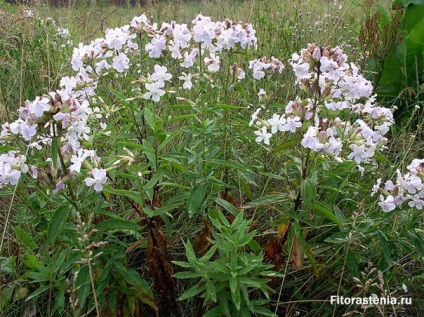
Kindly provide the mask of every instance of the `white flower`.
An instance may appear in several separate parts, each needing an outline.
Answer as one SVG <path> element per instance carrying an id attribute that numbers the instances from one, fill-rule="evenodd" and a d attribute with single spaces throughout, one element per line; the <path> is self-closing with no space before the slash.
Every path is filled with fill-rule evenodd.
<path id="1" fill-rule="evenodd" d="M 144 24 L 145 26 L 149 24 L 149 20 L 147 18 L 144 14 L 141 15 L 137 17 L 134 17 L 130 23 L 130 26 L 137 29 L 140 24 Z"/>
<path id="2" fill-rule="evenodd" d="M 385 182 L 385 186 L 384 188 L 388 191 L 394 190 L 396 188 L 394 184 L 391 180 L 389 180 Z"/>
<path id="3" fill-rule="evenodd" d="M 206 18 L 196 21 L 194 27 L 193 26 L 194 38 L 193 36 L 194 41 L 200 43 L 198 42 L 203 43 L 207 46 L 210 46 L 212 41 L 215 37 L 215 30 L 217 27 L 216 23 L 212 22 L 210 18 Z"/>
<path id="4" fill-rule="evenodd" d="M 121 73 L 125 71 L 124 70 L 129 68 L 129 58 L 123 53 L 119 53 L 119 55 L 115 56 L 113 59 L 113 63 L 112 65 L 114 69 Z"/>
<path id="5" fill-rule="evenodd" d="M 102 60 L 97 63 L 96 64 L 96 69 L 95 69 L 97 74 L 98 74 L 104 69 L 110 69 L 111 67 L 111 65 L 106 62 L 108 61 L 104 60 Z"/>
<path id="6" fill-rule="evenodd" d="M 295 133 L 297 128 L 301 127 L 302 125 L 302 123 L 300 121 L 300 117 L 298 116 L 289 116 L 291 117 L 287 117 L 286 121 L 287 120 L 282 129 L 282 131 L 289 131 L 293 133 Z"/>
<path id="7" fill-rule="evenodd" d="M 107 181 L 106 171 L 107 170 L 103 169 L 94 168 L 91 172 L 93 178 L 87 177 L 85 180 L 86 185 L 90 187 L 94 185 L 94 189 L 96 192 L 100 192 L 103 188 L 103 183 L 104 185 Z"/>
<path id="8" fill-rule="evenodd" d="M 311 78 L 312 75 L 311 74 L 309 71 L 310 67 L 309 63 L 301 63 L 303 64 L 295 65 L 293 68 L 295 75 L 298 79 L 298 80 L 303 79 L 307 79 Z"/>
<path id="9" fill-rule="evenodd" d="M 259 112 L 263 109 L 259 108 L 257 108 L 255 112 L 252 115 L 250 123 L 249 121 L 249 126 L 251 126 L 255 124 L 258 124 L 258 120 L 257 122 Z"/>
<path id="10" fill-rule="evenodd" d="M 324 147 L 324 151 L 327 153 L 332 154 L 336 156 L 339 156 L 343 146 L 342 141 L 340 138 L 335 139 L 332 135 L 328 140 Z"/>
<path id="11" fill-rule="evenodd" d="M 215 56 L 214 54 L 211 54 L 210 58 L 205 58 L 205 65 L 207 65 L 210 72 L 216 72 L 219 70 L 220 66 L 220 60 L 219 56 Z"/>
<path id="12" fill-rule="evenodd" d="M 380 178 L 379 178 L 374 186 L 373 185 L 371 196 L 372 196 L 379 191 L 382 179 Z"/>
<path id="13" fill-rule="evenodd" d="M 180 63 L 180 67 L 181 66 L 185 68 L 189 68 L 193 66 L 198 54 L 199 54 L 199 50 L 196 48 L 189 53 L 187 52 L 184 53 L 184 61 Z"/>
<path id="14" fill-rule="evenodd" d="M 266 91 L 265 90 L 261 88 L 259 92 L 258 93 L 258 97 L 260 97 L 266 95 Z"/>
<path id="15" fill-rule="evenodd" d="M 5 163 L 0 165 L 0 167 L 1 183 L 8 184 L 12 185 L 13 186 L 17 184 L 19 180 L 21 172 L 12 168 L 11 164 L 7 163 Z"/>
<path id="16" fill-rule="evenodd" d="M 320 150 L 324 147 L 324 145 L 320 143 L 318 138 L 317 136 L 319 131 L 317 127 L 311 126 L 308 129 L 301 142 L 301 144 L 303 147 L 311 149 L 316 152 Z"/>
<path id="17" fill-rule="evenodd" d="M 389 194 L 385 200 L 383 195 L 380 195 L 380 201 L 378 204 L 383 210 L 384 212 L 388 212 L 394 210 L 396 207 L 395 200 L 393 196 Z"/>
<path id="18" fill-rule="evenodd" d="M 271 133 L 274 134 L 278 131 L 283 131 L 283 128 L 286 122 L 286 120 L 284 116 L 281 116 L 277 114 L 274 114 L 272 118 L 267 120 L 268 123 L 271 127 Z"/>
<path id="19" fill-rule="evenodd" d="M 237 75 L 237 79 L 240 80 L 244 79 L 245 77 L 245 73 L 241 68 L 237 68 L 237 73 L 236 71 Z"/>
<path id="20" fill-rule="evenodd" d="M 28 109 L 30 113 L 34 115 L 35 117 L 39 118 L 43 116 L 44 112 L 49 111 L 50 109 L 49 99 L 47 98 L 43 98 L 37 97 L 33 102 L 28 105 Z"/>
<path id="21" fill-rule="evenodd" d="M 271 144 L 270 143 L 270 141 L 269 141 L 272 136 L 272 134 L 267 132 L 267 129 L 264 125 L 261 130 L 253 132 L 257 135 L 257 136 L 255 140 L 258 143 L 262 142 L 262 141 L 267 145 Z"/>
<path id="22" fill-rule="evenodd" d="M 184 80 L 183 89 L 187 89 L 189 90 L 191 89 L 193 84 L 192 83 L 192 76 L 191 74 L 187 74 L 183 72 L 182 71 L 182 76 L 177 77 L 181 80 Z"/>
<path id="23" fill-rule="evenodd" d="M 173 76 L 169 73 L 167 73 L 167 67 L 158 65 L 155 65 L 154 68 L 154 72 L 151 76 L 151 80 L 152 79 L 156 81 L 160 84 L 160 87 L 164 87 L 165 85 L 165 81 L 169 81 L 172 77 Z"/>
<path id="24" fill-rule="evenodd" d="M 21 133 L 23 137 L 26 141 L 30 141 L 33 136 L 35 136 L 36 132 L 37 125 L 35 124 L 30 125 L 26 123 L 23 123 L 21 126 Z"/>
<path id="25" fill-rule="evenodd" d="M 147 90 L 150 90 L 143 95 L 144 99 L 151 99 L 156 102 L 157 102 L 161 99 L 159 98 L 165 94 L 165 91 L 161 89 L 162 87 L 160 83 L 156 82 L 154 83 L 148 83 L 145 85 Z"/>
<path id="26" fill-rule="evenodd" d="M 413 173 L 418 173 L 417 168 L 418 170 L 423 163 L 424 165 L 424 159 L 413 159 L 413 160 L 410 165 L 407 166 L 407 169 Z"/>
<path id="27" fill-rule="evenodd" d="M 114 50 L 121 50 L 123 46 L 127 40 L 128 35 L 124 33 L 121 29 L 117 28 L 113 29 L 108 29 L 106 32 L 105 38 L 105 42 L 108 46 L 110 48 Z"/>
<path id="28" fill-rule="evenodd" d="M 404 283 L 402 286 L 403 291 L 406 293 L 408 292 L 408 289 L 406 285 Z"/>
<path id="29" fill-rule="evenodd" d="M 161 56 L 162 52 L 166 47 L 166 40 L 165 36 L 155 35 L 152 39 L 150 43 L 146 44 L 145 48 L 146 52 L 148 52 L 150 57 L 153 58 L 158 58 Z"/>
<path id="30" fill-rule="evenodd" d="M 409 200 L 408 204 L 410 207 L 414 207 L 419 210 L 422 210 L 424 205 L 424 201 L 417 195 L 414 195 L 409 197 L 410 201 Z"/>
<path id="31" fill-rule="evenodd" d="M 359 146 L 355 144 L 353 144 L 350 146 L 353 151 L 348 155 L 348 159 L 353 159 L 358 165 L 364 159 L 368 157 L 366 149 L 364 144 L 363 144 Z"/>
<path id="32" fill-rule="evenodd" d="M 168 48 L 171 53 L 171 57 L 175 59 L 179 59 L 182 58 L 182 55 L 180 51 L 180 47 L 175 41 L 171 40 L 169 45 Z"/>
<path id="33" fill-rule="evenodd" d="M 71 159 L 70 159 L 73 164 L 69 167 L 69 169 L 71 172 L 75 172 L 80 173 L 81 166 L 82 164 L 85 160 L 87 156 L 84 149 L 79 149 L 76 154 L 72 155 Z"/>

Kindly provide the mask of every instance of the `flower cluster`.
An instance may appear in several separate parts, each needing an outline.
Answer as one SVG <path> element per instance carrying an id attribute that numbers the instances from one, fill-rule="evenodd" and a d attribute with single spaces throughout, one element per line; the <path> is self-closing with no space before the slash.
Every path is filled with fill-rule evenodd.
<path id="1" fill-rule="evenodd" d="M 262 58 L 250 61 L 249 62 L 249 69 L 252 69 L 253 73 L 253 77 L 257 80 L 264 78 L 266 73 L 273 74 L 277 72 L 281 74 L 285 68 L 282 62 L 272 56 L 269 60 L 265 57 Z"/>
<path id="2" fill-rule="evenodd" d="M 258 136 L 255 141 L 269 144 L 271 136 L 278 132 L 303 133 L 301 145 L 315 152 L 320 152 L 335 158 L 340 161 L 346 159 L 355 161 L 362 171 L 361 163 L 370 161 L 376 152 L 386 141 L 385 135 L 394 121 L 392 113 L 389 109 L 378 106 L 372 93 L 373 89 L 372 84 L 361 75 L 357 66 L 352 63 L 348 64 L 347 57 L 339 47 L 333 48 L 323 48 L 310 43 L 307 48 L 301 50 L 300 54 L 294 53 L 290 62 L 296 77 L 296 82 L 309 97 L 304 99 L 299 97 L 289 102 L 285 108 L 283 114 L 274 114 L 271 119 L 264 120 L 258 117 L 259 110 L 253 114 L 251 124 L 256 124 L 260 129 L 254 133 Z M 357 118 L 354 122 L 341 118 Z"/>
<path id="3" fill-rule="evenodd" d="M 390 180 L 386 181 L 383 188 L 381 188 L 381 178 L 377 180 L 377 182 L 372 191 L 373 195 L 378 192 L 381 192 L 379 205 L 385 213 L 386 212 L 392 211 L 396 208 L 404 204 L 403 203 L 407 202 L 409 207 L 419 209 L 417 210 L 422 210 L 424 206 L 424 185 L 423 181 L 424 177 L 424 159 L 415 159 L 407 166 L 408 172 L 403 176 L 399 169 L 395 172 L 397 173 L 396 184 Z"/>
<path id="4" fill-rule="evenodd" d="M 59 89 L 26 102 L 19 110 L 19 118 L 13 122 L 3 124 L 0 134 L 0 144 L 10 144 L 13 138 L 20 137 L 31 149 L 42 150 L 46 145 L 52 149 L 46 153 L 57 153 L 49 159 L 57 169 L 54 180 L 56 190 L 65 189 L 67 179 L 81 173 L 86 173 L 85 183 L 99 192 L 107 180 L 106 170 L 94 168 L 90 164 L 97 166 L 100 160 L 93 149 L 84 148 L 85 141 L 90 140 L 93 123 L 98 123 L 103 128 L 107 125 L 102 122 L 101 110 L 94 105 L 99 99 L 96 95 L 96 90 L 99 83 L 107 74 L 124 75 L 131 66 L 131 53 L 140 51 L 138 44 L 134 42 L 138 32 L 149 38 L 149 42 L 143 49 L 150 58 L 158 58 L 167 53 L 184 68 L 189 68 L 197 64 L 205 67 L 202 71 L 217 72 L 221 66 L 219 53 L 239 47 L 243 49 L 258 46 L 254 28 L 248 23 L 235 23 L 229 20 L 214 22 L 208 17 L 199 15 L 193 20 L 191 29 L 185 24 L 163 23 L 161 27 L 150 23 L 145 15 L 140 15 L 123 27 L 107 30 L 104 38 L 99 38 L 86 45 L 81 43 L 73 50 L 71 65 L 76 75 L 61 77 Z M 27 158 L 16 150 L 3 155 L 0 161 L 0 186 L 16 184 L 21 174 L 29 171 L 24 163 Z M 165 85 L 173 77 L 166 67 L 156 64 L 153 73 L 143 79 L 146 91 L 143 95 L 144 99 L 150 99 L 157 103 L 165 93 Z M 192 89 L 192 79 L 199 76 L 186 72 L 177 77 L 183 81 L 183 89 Z M 68 40 L 69 30 L 57 28 L 58 37 Z M 47 160 L 35 168 L 35 175 L 45 167 Z M 237 67 L 237 73 L 242 74 L 242 70 Z"/>
<path id="5" fill-rule="evenodd" d="M 210 18 L 199 14 L 192 22 L 191 28 L 186 24 L 179 24 L 175 22 L 167 23 L 163 23 L 160 28 L 156 24 L 150 25 L 148 20 L 144 16 L 135 18 L 130 24 L 131 27 L 146 33 L 150 38 L 150 42 L 143 47 L 150 57 L 156 59 L 168 54 L 183 68 L 189 69 L 197 65 L 204 65 L 204 70 L 213 73 L 219 71 L 221 67 L 220 53 L 227 50 L 235 49 L 238 47 L 244 49 L 252 47 L 257 48 L 257 39 L 255 35 L 255 31 L 251 25 L 247 23 L 236 23 L 227 19 L 221 22 L 214 22 Z M 144 95 L 144 99 L 151 99 L 156 102 L 165 94 L 164 83 L 171 78 L 164 66 L 156 65 L 154 74 L 149 77 L 146 81 L 145 87 L 147 91 Z M 192 79 L 199 77 L 196 74 L 186 73 L 184 71 L 178 78 L 183 81 L 183 89 L 192 89 Z M 239 68 L 233 66 L 233 71 L 236 71 L 238 79 L 244 78 L 244 72 Z M 158 73 L 163 71 L 168 75 L 168 79 L 159 81 L 154 78 L 162 76 Z"/>
<path id="6" fill-rule="evenodd" d="M 16 185 L 18 182 L 22 172 L 25 173 L 28 171 L 28 167 L 25 163 L 26 157 L 15 151 L 11 151 L 6 154 L 0 155 L 0 188 L 2 188 L 6 185 Z"/>
<path id="7" fill-rule="evenodd" d="M 148 92 L 145 93 L 144 96 L 145 99 L 151 99 L 156 102 L 157 102 L 161 99 L 159 98 L 165 94 L 165 92 L 162 88 L 166 87 L 165 86 L 165 82 L 170 80 L 173 76 L 167 72 L 167 68 L 165 66 L 155 65 L 154 68 L 154 73 L 149 76 L 151 81 L 145 85 Z M 192 83 L 188 77 L 185 82 Z"/>
<path id="8" fill-rule="evenodd" d="M 47 145 L 53 148 L 53 140 L 58 139 L 60 144 L 59 153 L 61 159 L 53 156 L 54 164 L 60 168 L 64 179 L 68 177 L 64 169 L 68 168 L 69 173 L 80 173 L 82 164 L 90 157 L 91 162 L 97 164 L 99 160 L 94 151 L 82 148 L 81 141 L 89 139 L 91 131 L 90 122 L 101 118 L 100 109 L 91 105 L 95 102 L 96 90 L 99 80 L 111 69 L 119 73 L 129 68 L 129 59 L 126 54 L 139 48 L 132 40 L 135 36 L 128 25 L 121 28 L 107 30 L 105 38 L 97 39 L 86 45 L 80 44 L 74 49 L 71 63 L 73 70 L 77 71 L 76 76 L 65 76 L 60 81 L 60 89 L 27 102 L 19 110 L 19 118 L 13 122 L 3 124 L 0 136 L 0 143 L 9 143 L 14 135 L 19 136 L 25 141 L 29 143 L 29 147 L 40 150 Z M 5 184 L 13 184 L 7 179 L 8 164 L 5 169 L 0 172 L 0 183 Z M 63 179 L 57 179 L 57 188 L 63 188 Z M 60 37 L 68 37 L 66 30 L 60 29 Z M 102 186 L 94 186 L 95 191 Z M 20 172 L 25 172 L 29 169 L 21 169 Z M 19 155 L 15 151 L 8 154 L 14 154 Z M 90 170 L 91 165 L 87 164 Z"/>
<path id="9" fill-rule="evenodd" d="M 66 45 L 73 45 L 73 41 L 71 39 L 70 33 L 68 29 L 59 27 L 56 29 L 57 33 L 57 37 L 63 39 L 61 40 L 65 40 L 65 43 L 60 46 L 64 47 Z"/>

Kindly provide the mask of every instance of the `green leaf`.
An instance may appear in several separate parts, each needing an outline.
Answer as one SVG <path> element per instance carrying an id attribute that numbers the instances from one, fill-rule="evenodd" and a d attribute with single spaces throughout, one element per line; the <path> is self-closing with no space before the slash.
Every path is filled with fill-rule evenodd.
<path id="1" fill-rule="evenodd" d="M 165 171 L 164 170 L 160 170 L 156 172 L 146 184 L 144 187 L 144 189 L 145 191 L 151 189 L 158 184 L 158 183 L 163 177 L 165 173 Z"/>
<path id="2" fill-rule="evenodd" d="M 420 256 L 424 256 L 424 242 L 420 235 L 415 232 L 411 230 L 407 232 L 408 233 L 416 250 Z"/>
<path id="3" fill-rule="evenodd" d="M 221 309 L 222 315 L 223 313 L 226 317 L 230 317 L 231 315 L 228 303 L 229 298 L 228 297 L 227 292 L 218 292 L 217 297 L 218 297 L 219 307 Z"/>
<path id="4" fill-rule="evenodd" d="M 210 298 L 212 301 L 216 303 L 217 301 L 217 291 L 215 287 L 215 286 L 211 280 L 208 280 L 206 283 L 206 296 Z"/>
<path id="5" fill-rule="evenodd" d="M 126 282 L 132 286 L 134 286 L 139 293 L 145 296 L 152 298 L 153 294 L 151 290 L 149 285 L 146 280 L 142 278 L 140 274 L 136 271 L 135 270 L 126 268 L 122 263 L 114 261 L 114 271 L 121 275 Z M 151 301 L 147 301 L 148 303 Z"/>
<path id="6" fill-rule="evenodd" d="M 244 209 L 257 207 L 270 205 L 273 204 L 278 204 L 283 202 L 287 200 L 287 194 L 282 193 L 278 193 L 278 194 L 269 195 L 256 199 L 241 207 L 242 208 Z"/>
<path id="7" fill-rule="evenodd" d="M 191 218 L 191 216 L 198 211 L 204 200 L 206 194 L 207 186 L 205 183 L 200 183 L 196 185 L 195 185 L 190 194 L 188 201 L 188 212 Z"/>
<path id="8" fill-rule="evenodd" d="M 38 260 L 36 256 L 30 254 L 26 254 L 24 262 L 26 267 L 33 270 L 38 268 L 37 267 L 44 265 L 43 264 L 43 263 Z"/>
<path id="9" fill-rule="evenodd" d="M 205 313 L 202 317 L 222 317 L 223 315 L 222 309 L 221 307 L 221 303 L 220 301 L 220 306 L 216 306 L 211 309 Z M 224 315 L 227 316 L 231 316 L 229 315 Z"/>
<path id="10" fill-rule="evenodd" d="M 307 210 L 310 210 L 314 208 L 315 199 L 317 191 L 316 190 L 316 183 L 309 178 L 305 178 L 307 179 L 302 180 L 301 187 L 301 192 L 302 200 L 303 204 Z"/>
<path id="11" fill-rule="evenodd" d="M 192 245 L 190 241 L 186 241 L 188 242 L 184 244 L 186 253 L 186 256 L 189 262 L 192 263 L 196 261 L 197 259 L 195 252 Z"/>
<path id="12" fill-rule="evenodd" d="M 376 151 L 374 155 L 374 157 L 376 160 L 377 161 L 383 163 L 387 165 L 393 165 L 393 163 L 387 158 L 388 157 L 378 151 Z"/>
<path id="13" fill-rule="evenodd" d="M 104 290 L 107 286 L 109 282 L 111 277 L 112 277 L 111 272 L 112 266 L 109 261 L 109 263 L 103 269 L 99 278 L 96 284 L 96 293 L 99 294 L 103 293 Z"/>
<path id="14" fill-rule="evenodd" d="M 178 300 L 182 301 L 195 296 L 205 291 L 205 285 L 203 284 L 201 285 L 195 285 L 189 289 L 180 296 Z"/>
<path id="15" fill-rule="evenodd" d="M 126 100 L 127 98 L 127 96 L 120 90 L 114 89 L 109 87 L 109 91 L 118 98 L 121 102 Z"/>
<path id="16" fill-rule="evenodd" d="M 121 146 L 125 147 L 129 149 L 135 149 L 144 151 L 145 149 L 143 145 L 133 142 L 118 142 L 119 146 Z"/>
<path id="17" fill-rule="evenodd" d="M 361 276 L 360 275 L 360 273 L 358 263 L 355 256 L 353 252 L 351 252 L 348 248 L 346 258 L 346 264 L 348 268 L 348 269 L 352 275 L 352 276 L 357 277 Z"/>
<path id="18" fill-rule="evenodd" d="M 16 237 L 23 247 L 28 249 L 29 250 L 33 251 L 37 246 L 30 234 L 28 233 L 24 230 L 19 227 L 15 226 L 14 229 L 16 236 Z"/>
<path id="19" fill-rule="evenodd" d="M 15 272 L 15 257 L 0 257 L 0 276 L 6 274 L 14 274 Z"/>
<path id="20" fill-rule="evenodd" d="M 188 262 L 178 261 L 170 261 L 174 264 L 185 268 L 192 268 L 193 266 L 192 264 Z"/>
<path id="21" fill-rule="evenodd" d="M 131 221 L 118 218 L 110 218 L 112 219 L 107 219 L 103 221 L 96 225 L 96 229 L 105 231 L 106 230 L 128 230 L 141 231 L 142 227 L 136 223 Z"/>
<path id="22" fill-rule="evenodd" d="M 183 271 L 185 272 L 179 272 L 174 274 L 174 278 L 175 277 L 179 279 L 184 279 L 197 278 L 201 277 L 201 275 L 197 273 L 188 271 Z"/>
<path id="23" fill-rule="evenodd" d="M 47 237 L 47 243 L 50 244 L 54 244 L 55 240 L 62 230 L 67 220 L 70 210 L 69 205 L 62 205 L 55 211 L 50 221 L 48 226 Z"/>
<path id="24" fill-rule="evenodd" d="M 274 154 L 282 151 L 286 149 L 295 145 L 296 145 L 300 144 L 301 140 L 301 138 L 294 138 L 286 141 L 281 144 L 276 148 L 269 153 Z"/>
<path id="25" fill-rule="evenodd" d="M 32 299 L 37 297 L 43 293 L 50 289 L 50 285 L 48 284 L 44 285 L 41 285 L 38 289 L 33 292 L 27 297 L 25 301 L 30 301 Z"/>
<path id="26" fill-rule="evenodd" d="M 227 227 L 231 226 L 229 222 L 220 209 L 217 208 L 217 209 L 212 210 L 209 215 L 209 217 L 211 221 L 217 228 L 221 228 L 222 224 Z"/>
<path id="27" fill-rule="evenodd" d="M 154 132 L 155 130 L 155 120 L 153 114 L 148 108 L 144 108 L 144 118 L 146 122 L 150 127 Z"/>
<path id="28" fill-rule="evenodd" d="M 260 244 L 255 240 L 250 240 L 252 241 L 249 241 L 248 245 L 250 250 L 254 252 L 258 252 L 263 249 L 262 248 Z"/>
<path id="29" fill-rule="evenodd" d="M 65 306 L 65 297 L 66 285 L 60 285 L 60 287 L 58 287 L 58 289 L 55 294 L 56 302 L 55 301 L 55 306 L 60 316 L 64 312 Z"/>
<path id="30" fill-rule="evenodd" d="M 424 2 L 423 0 L 394 0 L 392 4 L 392 9 L 406 8 L 412 5 L 416 5 L 423 4 Z"/>
<path id="31" fill-rule="evenodd" d="M 341 231 L 343 232 L 338 232 L 325 239 L 325 243 L 326 242 L 334 244 L 344 244 L 348 242 L 349 238 L 349 231 Z"/>
<path id="32" fill-rule="evenodd" d="M 187 114 L 185 115 L 181 115 L 172 117 L 169 121 L 170 123 L 174 122 L 178 122 L 183 120 L 190 119 L 194 117 L 196 117 L 196 115 L 194 114 Z"/>
<path id="33" fill-rule="evenodd" d="M 74 289 L 77 290 L 77 297 L 79 305 L 79 307 L 84 307 L 91 289 L 90 278 L 89 273 L 89 269 L 88 265 L 85 265 L 80 268 L 77 277 L 75 281 L 75 285 Z"/>
<path id="34" fill-rule="evenodd" d="M 238 209 L 230 203 L 227 201 L 218 197 L 217 197 L 214 199 L 217 204 L 218 204 L 233 215 L 233 216 L 237 216 L 239 213 Z"/>
<path id="35" fill-rule="evenodd" d="M 170 204 L 168 205 L 166 204 L 162 207 L 152 210 L 150 208 L 146 207 L 145 206 L 144 210 L 149 217 L 161 216 L 178 207 L 183 203 L 181 202 L 177 202 L 179 203 Z"/>
<path id="36" fill-rule="evenodd" d="M 210 260 L 215 253 L 218 248 L 218 247 L 216 244 L 214 245 L 210 248 L 206 254 L 201 257 L 201 261 L 204 263 Z"/>
<path id="37" fill-rule="evenodd" d="M 335 216 L 333 212 L 325 205 L 321 203 L 317 202 L 314 205 L 314 210 L 318 212 L 324 216 L 326 218 L 335 223 L 340 227 L 343 227 L 343 225 L 339 218 Z"/>
<path id="38" fill-rule="evenodd" d="M 58 272 L 65 262 L 65 260 L 68 254 L 67 255 L 69 249 L 66 249 L 66 250 L 56 253 L 53 259 L 53 272 L 56 273 Z"/>
<path id="39" fill-rule="evenodd" d="M 235 305 L 237 310 L 240 311 L 241 305 L 241 293 L 240 289 L 236 288 L 234 292 L 232 292 L 232 297 L 234 304 Z"/>
<path id="40" fill-rule="evenodd" d="M 143 142 L 144 149 L 144 153 L 146 156 L 150 164 L 152 164 L 154 170 L 158 169 L 157 168 L 156 152 L 151 143 L 144 139 Z"/>
<path id="41" fill-rule="evenodd" d="M 158 150 L 160 152 L 173 140 L 177 137 L 180 136 L 182 130 L 178 130 L 166 136 L 165 140 L 159 145 Z"/>
<path id="42" fill-rule="evenodd" d="M 389 248 L 387 236 L 380 230 L 378 230 L 377 233 L 378 239 L 379 237 L 380 242 L 384 257 L 387 262 L 389 262 L 391 258 Z"/>
<path id="43" fill-rule="evenodd" d="M 405 6 L 407 6 L 403 20 L 402 29 L 408 32 L 411 32 L 424 18 L 424 3 L 420 0 L 415 1 L 418 2 L 422 2 L 420 3 L 414 3 L 411 1 Z"/>
<path id="44" fill-rule="evenodd" d="M 0 145 L 0 152 L 3 153 L 11 151 L 17 151 L 18 149 L 16 147 L 8 145 Z"/>
<path id="45" fill-rule="evenodd" d="M 259 306 L 253 306 L 250 310 L 254 313 L 264 316 L 271 317 L 276 317 L 277 315 L 271 311 L 263 307 Z"/>
<path id="46" fill-rule="evenodd" d="M 231 277 L 229 281 L 230 289 L 232 294 L 234 294 L 236 292 L 237 288 L 237 279 L 235 277 Z"/>
<path id="47" fill-rule="evenodd" d="M 103 189 L 104 192 L 116 195 L 121 195 L 125 196 L 129 198 L 133 201 L 139 203 L 137 204 L 144 205 L 145 203 L 141 193 L 137 191 L 133 191 L 120 189 L 117 189 L 107 186 L 106 185 Z"/>
<path id="48" fill-rule="evenodd" d="M 11 301 L 12 296 L 16 290 L 14 289 L 18 287 L 15 284 L 9 283 L 9 285 L 3 287 L 1 291 L 0 298 L 0 311 L 5 311 L 6 304 L 7 305 L 11 305 L 9 304 Z"/>

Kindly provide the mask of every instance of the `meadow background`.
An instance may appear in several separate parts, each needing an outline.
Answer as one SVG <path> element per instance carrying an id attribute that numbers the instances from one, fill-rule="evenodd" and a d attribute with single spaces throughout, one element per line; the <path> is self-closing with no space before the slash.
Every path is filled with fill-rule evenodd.
<path id="1" fill-rule="evenodd" d="M 96 151 L 101 160 L 87 160 L 80 169 L 89 172 L 94 166 L 106 168 L 109 177 L 100 193 L 87 185 L 83 176 L 67 171 L 73 161 L 62 151 L 59 137 L 38 151 L 19 139 L 2 139 L 1 154 L 20 149 L 40 176 L 22 175 L 18 183 L 0 188 L 0 316 L 383 316 L 420 316 L 424 314 L 424 259 L 422 206 L 403 203 L 390 212 L 383 212 L 378 195 L 370 195 L 377 180 L 395 180 L 397 169 L 406 174 L 410 161 L 423 158 L 423 92 L 424 42 L 424 1 L 220 1 L 158 1 L 141 6 L 113 6 L 104 1 L 93 3 L 71 1 L 65 6 L 50 6 L 43 1 L 12 5 L 0 0 L 0 123 L 16 121 L 19 109 L 27 101 L 60 88 L 62 77 L 76 75 L 70 63 L 74 47 L 105 36 L 106 29 L 124 26 L 136 16 L 145 14 L 151 23 L 175 22 L 189 24 L 200 13 L 217 21 L 230 20 L 251 23 L 256 32 L 259 47 L 222 53 L 220 71 L 207 73 L 207 65 L 200 64 L 191 90 L 182 89 L 178 78 L 182 70 L 167 54 L 151 59 L 143 49 L 150 39 L 146 33 L 136 35 L 139 47 L 128 70 L 104 75 L 91 102 L 98 108 L 99 122 L 90 121 L 89 136 L 80 143 Z M 255 127 L 248 124 L 256 108 L 263 109 L 265 119 L 280 111 L 298 95 L 307 97 L 308 91 L 298 86 L 289 62 L 293 54 L 307 47 L 310 42 L 322 47 L 340 47 L 373 84 L 380 104 L 394 111 L 395 124 L 390 127 L 385 145 L 361 171 L 352 160 L 337 161 L 301 148 L 299 138 L 285 135 L 271 138 L 271 145 L 256 142 Z M 143 98 L 147 74 L 152 73 L 156 64 L 165 65 L 173 75 L 166 93 L 157 103 Z M 412 305 L 330 305 L 330 296 L 367 297 L 412 297 Z M 286 68 L 256 81 L 248 71 L 249 61 L 265 56 L 280 59 Z M 230 70 L 233 64 L 246 70 L 246 78 L 240 82 Z M 356 115 L 345 113 L 340 116 L 346 120 L 355 119 Z"/>

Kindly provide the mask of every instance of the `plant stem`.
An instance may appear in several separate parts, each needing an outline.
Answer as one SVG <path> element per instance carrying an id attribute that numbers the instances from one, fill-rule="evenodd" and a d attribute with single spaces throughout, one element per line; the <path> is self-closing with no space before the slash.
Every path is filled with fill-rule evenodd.
<path id="1" fill-rule="evenodd" d="M 91 259 L 89 254 L 88 257 L 88 264 L 90 279 L 90 281 L 92 289 L 94 301 L 96 312 L 96 316 L 99 317 L 100 317 L 99 305 L 98 304 L 95 287 L 94 284 L 94 280 L 92 272 L 91 263 Z"/>

